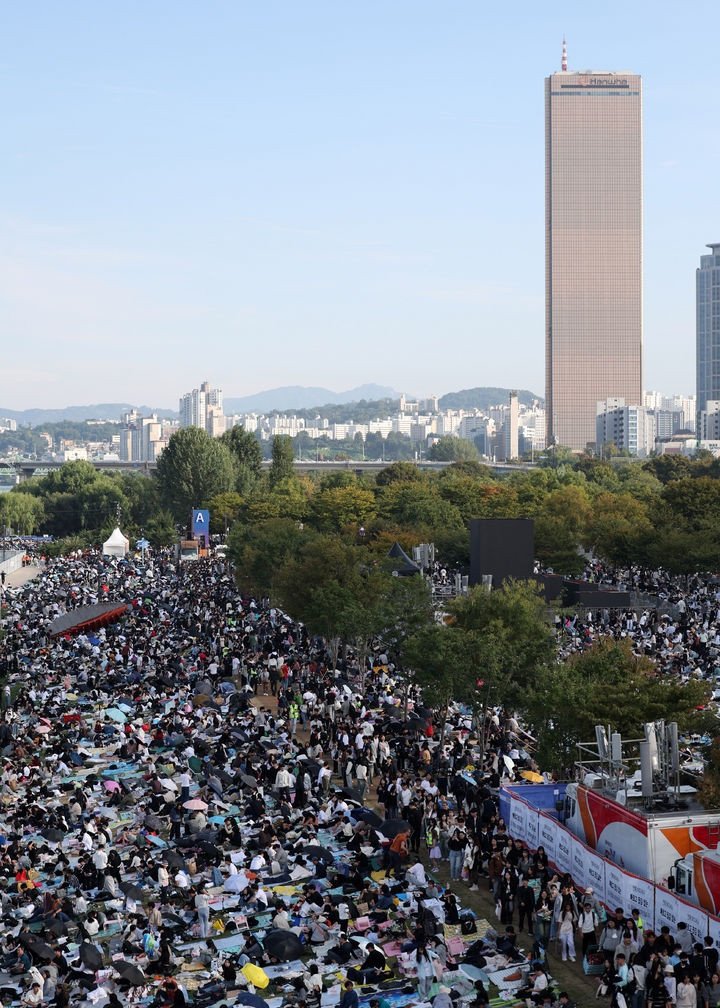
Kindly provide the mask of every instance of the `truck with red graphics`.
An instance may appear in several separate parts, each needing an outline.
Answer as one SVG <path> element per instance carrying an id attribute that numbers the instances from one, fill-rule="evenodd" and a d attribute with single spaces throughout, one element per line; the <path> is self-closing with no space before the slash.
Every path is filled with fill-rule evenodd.
<path id="1" fill-rule="evenodd" d="M 693 803 L 688 800 L 686 809 L 648 810 L 631 806 L 633 790 L 621 792 L 625 804 L 601 790 L 579 783 L 568 783 L 565 791 L 563 820 L 566 828 L 599 854 L 630 872 L 661 885 L 665 885 L 711 912 L 716 914 L 720 906 L 720 852 L 716 849 L 720 843 L 720 811 L 708 812 L 693 808 Z"/>
<path id="2" fill-rule="evenodd" d="M 707 911 L 720 916 L 720 850 L 696 850 L 675 863 L 670 881 L 671 886 L 678 895 L 700 906 Z"/>
<path id="3" fill-rule="evenodd" d="M 720 810 L 704 810 L 697 802 L 697 790 L 692 784 L 683 783 L 677 722 L 656 721 L 644 724 L 642 738 L 627 740 L 604 726 L 595 725 L 595 741 L 578 744 L 577 783 L 567 784 L 563 806 L 565 826 L 589 847 L 627 871 L 674 891 L 680 896 L 716 915 L 720 907 Z"/>

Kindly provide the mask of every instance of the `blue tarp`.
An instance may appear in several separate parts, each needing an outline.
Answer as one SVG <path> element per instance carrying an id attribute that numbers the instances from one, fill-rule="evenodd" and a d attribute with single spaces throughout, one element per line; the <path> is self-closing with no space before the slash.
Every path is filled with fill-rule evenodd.
<path id="1" fill-rule="evenodd" d="M 500 814 L 506 823 L 510 820 L 509 794 L 514 794 L 523 799 L 535 809 L 545 811 L 553 817 L 558 819 L 558 814 L 555 807 L 556 803 L 564 800 L 566 788 L 566 782 L 548 784 L 514 784 L 500 789 L 499 799 L 500 807 Z"/>

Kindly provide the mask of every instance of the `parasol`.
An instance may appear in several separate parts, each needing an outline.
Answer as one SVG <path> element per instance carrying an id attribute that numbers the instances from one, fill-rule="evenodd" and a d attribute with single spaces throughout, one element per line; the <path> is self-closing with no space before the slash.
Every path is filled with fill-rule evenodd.
<path id="1" fill-rule="evenodd" d="M 282 929 L 275 929 L 268 932 L 263 941 L 263 945 L 267 953 L 281 961 L 290 961 L 299 957 L 304 952 L 304 947 L 298 936 L 294 932 Z"/>

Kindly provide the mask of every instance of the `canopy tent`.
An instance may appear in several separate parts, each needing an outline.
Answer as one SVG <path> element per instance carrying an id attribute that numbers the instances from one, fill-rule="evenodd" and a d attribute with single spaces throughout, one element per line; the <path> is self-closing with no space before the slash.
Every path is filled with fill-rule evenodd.
<path id="1" fill-rule="evenodd" d="M 119 619 L 124 616 L 128 608 L 127 604 L 114 602 L 78 607 L 55 619 L 51 624 L 49 634 L 53 638 L 63 634 L 87 633 Z"/>
<path id="2" fill-rule="evenodd" d="M 400 576 L 407 576 L 421 573 L 421 568 L 405 552 L 398 542 L 395 542 L 387 554 L 389 558 L 393 559 L 395 563 L 393 566 L 393 572 Z"/>
<path id="3" fill-rule="evenodd" d="M 103 545 L 102 551 L 104 556 L 119 557 L 125 557 L 129 551 L 129 540 L 123 534 L 117 526 Z"/>

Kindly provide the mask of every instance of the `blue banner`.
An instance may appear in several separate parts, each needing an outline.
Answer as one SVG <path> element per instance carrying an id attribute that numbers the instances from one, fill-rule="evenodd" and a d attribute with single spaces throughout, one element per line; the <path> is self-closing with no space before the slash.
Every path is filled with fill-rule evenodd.
<path id="1" fill-rule="evenodd" d="M 206 544 L 209 544 L 209 538 L 210 514 L 209 510 L 201 509 L 193 509 L 192 514 L 192 537 L 198 539 L 204 535 Z"/>

